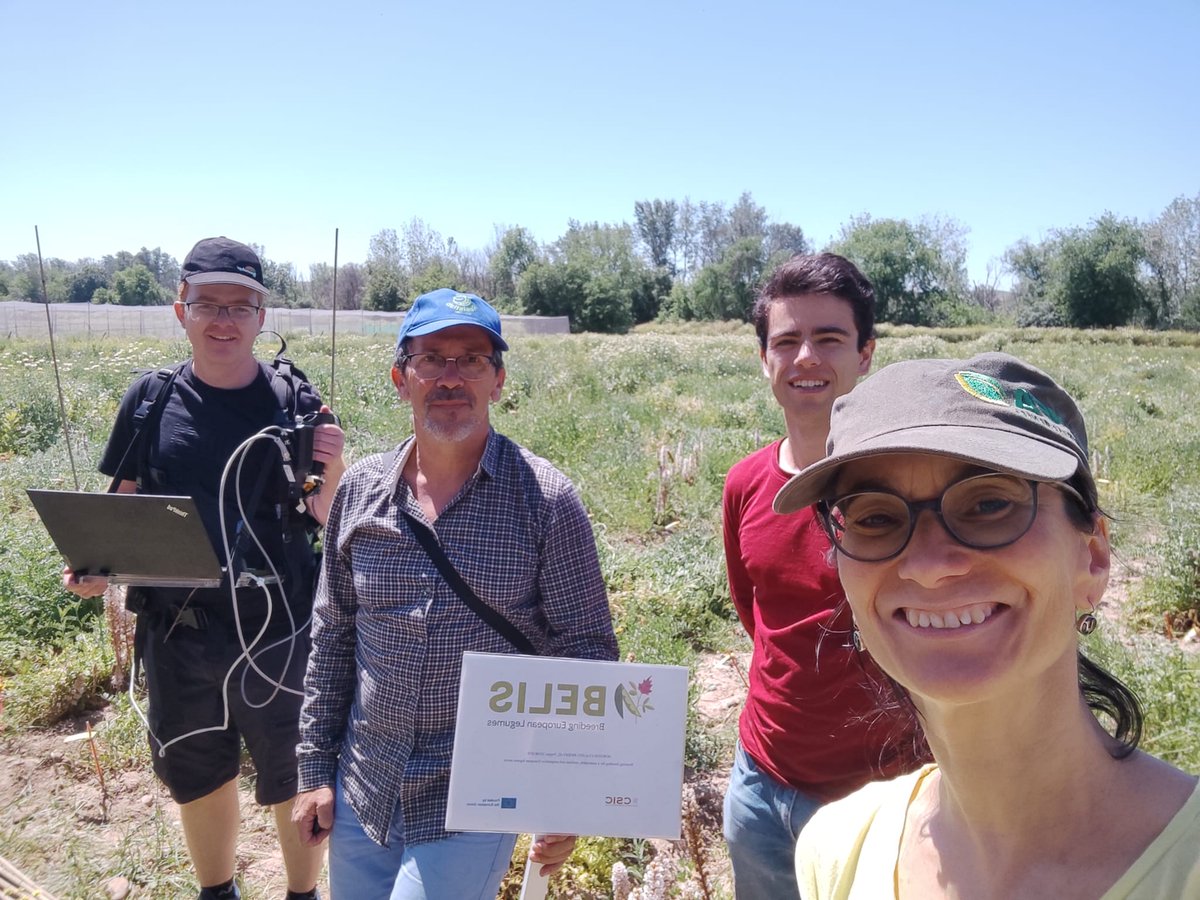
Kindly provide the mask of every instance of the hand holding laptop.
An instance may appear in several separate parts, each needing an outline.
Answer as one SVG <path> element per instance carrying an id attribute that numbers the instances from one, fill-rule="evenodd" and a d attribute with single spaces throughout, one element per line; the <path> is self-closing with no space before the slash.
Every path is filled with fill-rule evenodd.
<path id="1" fill-rule="evenodd" d="M 64 588 L 70 592 L 84 599 L 94 598 L 103 595 L 108 585 L 108 580 L 106 576 L 98 575 L 86 575 L 80 576 L 75 573 L 70 566 L 65 565 L 62 572 L 62 583 Z"/>

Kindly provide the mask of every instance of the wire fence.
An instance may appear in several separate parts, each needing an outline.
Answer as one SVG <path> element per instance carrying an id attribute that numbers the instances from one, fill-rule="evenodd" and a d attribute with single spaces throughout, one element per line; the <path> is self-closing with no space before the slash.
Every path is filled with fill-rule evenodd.
<path id="1" fill-rule="evenodd" d="M 182 332 L 172 306 L 129 307 L 81 303 L 77 304 L 50 304 L 51 322 L 56 335 L 180 337 Z M 34 339 L 47 337 L 46 308 L 44 304 L 25 301 L 0 301 L 0 337 Z M 283 335 L 332 333 L 333 315 L 331 310 L 268 307 L 263 328 Z M 337 312 L 338 333 L 396 335 L 405 313 L 358 310 L 346 310 Z M 568 334 L 570 330 L 568 317 L 501 316 L 505 336 Z"/>

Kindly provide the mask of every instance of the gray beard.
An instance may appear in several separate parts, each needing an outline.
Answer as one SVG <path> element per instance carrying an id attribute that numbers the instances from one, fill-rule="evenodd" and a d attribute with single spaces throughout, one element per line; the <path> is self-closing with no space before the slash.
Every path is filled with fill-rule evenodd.
<path id="1" fill-rule="evenodd" d="M 437 440 L 448 443 L 455 443 L 465 441 L 474 434 L 479 424 L 474 415 L 468 418 L 460 420 L 455 423 L 447 423 L 435 420 L 427 413 L 422 422 L 424 430 Z"/>
<path id="2" fill-rule="evenodd" d="M 422 421 L 423 429 L 435 439 L 443 442 L 454 443 L 465 441 L 475 433 L 480 424 L 476 410 L 473 405 L 466 416 L 452 423 L 437 420 L 430 412 L 429 403 L 439 400 L 460 396 L 457 392 L 450 390 L 432 392 L 428 398 Z"/>

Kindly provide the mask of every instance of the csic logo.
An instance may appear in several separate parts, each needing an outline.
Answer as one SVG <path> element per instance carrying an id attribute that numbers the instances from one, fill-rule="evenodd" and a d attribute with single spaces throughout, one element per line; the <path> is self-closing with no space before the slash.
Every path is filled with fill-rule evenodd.
<path id="1" fill-rule="evenodd" d="M 470 296 L 460 293 L 451 298 L 447 303 L 448 308 L 460 313 L 467 314 L 475 312 L 475 305 Z"/>
<path id="2" fill-rule="evenodd" d="M 629 808 L 638 807 L 637 798 L 626 796 L 620 796 L 610 795 L 605 797 L 605 806 L 627 807 Z"/>

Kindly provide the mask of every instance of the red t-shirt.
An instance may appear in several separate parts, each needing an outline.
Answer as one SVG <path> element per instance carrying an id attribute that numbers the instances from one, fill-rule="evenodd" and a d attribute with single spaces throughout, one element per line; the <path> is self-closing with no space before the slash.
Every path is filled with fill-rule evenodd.
<path id="1" fill-rule="evenodd" d="M 723 527 L 728 577 L 735 608 L 753 643 L 748 696 L 739 724 L 739 737 L 746 752 L 774 778 L 825 802 L 842 797 L 871 780 L 893 777 L 914 767 L 911 735 L 891 716 L 882 714 L 865 672 L 851 645 L 851 616 L 834 566 L 830 544 L 812 507 L 787 516 L 774 513 L 771 502 L 790 476 L 778 464 L 780 440 L 735 463 L 727 476 L 723 501 Z"/>

